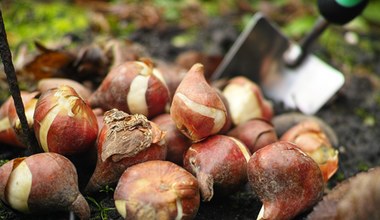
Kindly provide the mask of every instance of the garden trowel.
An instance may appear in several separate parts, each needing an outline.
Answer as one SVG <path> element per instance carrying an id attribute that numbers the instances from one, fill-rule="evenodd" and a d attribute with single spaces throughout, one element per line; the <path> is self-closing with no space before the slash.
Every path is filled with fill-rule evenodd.
<path id="1" fill-rule="evenodd" d="M 270 21 L 262 13 L 256 13 L 252 18 L 244 30 L 227 53 L 222 62 L 212 76 L 213 79 L 224 78 L 228 78 L 239 75 L 246 76 L 259 84 L 266 96 L 274 101 L 283 103 L 286 108 L 297 109 L 306 114 L 314 114 L 341 88 L 344 82 L 344 75 L 314 55 L 308 53 L 313 41 L 317 38 L 330 23 L 339 24 L 345 24 L 361 13 L 369 0 L 318 0 L 318 7 L 321 15 L 309 34 L 301 41 L 299 45 L 293 42 L 283 35 L 277 26 Z"/>

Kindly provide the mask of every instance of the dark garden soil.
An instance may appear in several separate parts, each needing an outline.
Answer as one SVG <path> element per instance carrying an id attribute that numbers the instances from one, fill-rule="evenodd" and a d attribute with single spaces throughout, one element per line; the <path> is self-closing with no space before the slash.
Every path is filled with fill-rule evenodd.
<path id="1" fill-rule="evenodd" d="M 357 56 L 366 60 L 359 60 L 353 65 L 370 65 L 369 70 L 363 71 L 359 68 L 353 68 L 345 72 L 346 81 L 343 87 L 330 102 L 323 107 L 316 115 L 330 125 L 336 133 L 339 140 L 337 148 L 339 152 L 339 170 L 329 182 L 327 188 L 331 188 L 343 180 L 368 169 L 380 165 L 380 127 L 378 123 L 380 116 L 380 50 L 375 52 L 374 56 L 366 58 L 366 52 L 360 50 Z M 223 198 L 215 198 L 210 202 L 201 204 L 197 217 L 198 220 L 225 219 L 255 219 L 261 206 L 260 202 L 247 187 L 238 192 Z M 152 55 L 161 59 L 172 60 L 181 52 L 190 49 L 201 49 L 203 44 L 193 45 L 188 48 L 176 48 L 167 41 L 171 36 L 176 34 L 178 30 L 174 28 L 164 33 L 155 31 L 138 31 L 131 35 L 131 39 L 145 45 Z M 237 31 L 226 31 L 230 28 L 223 18 L 218 18 L 213 26 L 200 34 L 200 42 L 212 39 L 220 51 L 225 51 L 237 36 Z M 105 190 L 96 195 L 91 195 L 96 201 L 88 200 L 93 212 L 92 217 L 96 219 L 106 218 L 111 219 L 121 219 L 115 210 L 112 198 L 112 188 L 109 191 Z M 7 219 L 69 219 L 69 214 L 65 213 L 43 216 L 27 216 L 16 213 L 5 207 Z M 25 151 L 0 145 L 0 159 L 10 159 L 24 155 Z M 333 65 L 339 69 L 346 69 L 343 63 L 335 59 Z M 281 114 L 289 111 L 276 104 L 276 114 Z M 324 58 L 332 56 L 326 52 L 323 52 Z M 302 214 L 298 219 L 304 219 L 307 214 Z"/>

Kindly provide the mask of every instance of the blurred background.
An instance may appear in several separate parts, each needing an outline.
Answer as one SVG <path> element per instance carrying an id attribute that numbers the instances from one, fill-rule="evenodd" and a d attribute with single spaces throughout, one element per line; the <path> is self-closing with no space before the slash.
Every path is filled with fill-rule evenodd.
<path id="1" fill-rule="evenodd" d="M 317 4 L 315 0 L 273 0 L 269 1 L 261 0 L 229 0 L 223 1 L 201 0 L 152 0 L 136 1 L 108 0 L 37 1 L 19 0 L 2 0 L 1 4 L 10 46 L 17 59 L 20 52 L 26 48 L 30 51 L 37 49 L 33 42 L 37 41 L 49 48 L 69 48 L 74 49 L 81 46 L 104 41 L 112 38 L 135 41 L 144 44 L 152 56 L 160 57 L 167 60 L 174 60 L 179 53 L 189 49 L 197 50 L 207 54 L 223 55 L 255 12 L 261 11 L 281 27 L 285 34 L 291 39 L 298 40 L 310 30 L 318 15 Z M 330 26 L 318 41 L 315 48 L 316 54 L 329 62 L 342 68 L 345 73 L 352 72 L 352 68 L 360 68 L 360 71 L 379 73 L 380 64 L 378 53 L 380 49 L 379 37 L 380 33 L 380 1 L 371 1 L 362 15 L 343 27 L 339 26 Z"/>

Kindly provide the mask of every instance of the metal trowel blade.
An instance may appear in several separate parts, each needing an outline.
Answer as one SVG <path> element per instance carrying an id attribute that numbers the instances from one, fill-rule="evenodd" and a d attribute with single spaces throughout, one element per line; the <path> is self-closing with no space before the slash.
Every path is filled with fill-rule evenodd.
<path id="1" fill-rule="evenodd" d="M 260 85 L 265 96 L 277 102 L 282 102 L 286 108 L 297 109 L 306 114 L 314 114 L 343 86 L 344 80 L 343 74 L 315 56 L 311 54 L 296 68 L 287 67 L 284 62 L 284 54 L 290 46 L 295 48 L 299 47 L 280 32 L 278 27 L 273 24 L 262 13 L 256 13 L 230 49 L 219 66 L 212 76 L 212 79 L 225 78 L 229 78 L 240 75 L 247 77 Z"/>

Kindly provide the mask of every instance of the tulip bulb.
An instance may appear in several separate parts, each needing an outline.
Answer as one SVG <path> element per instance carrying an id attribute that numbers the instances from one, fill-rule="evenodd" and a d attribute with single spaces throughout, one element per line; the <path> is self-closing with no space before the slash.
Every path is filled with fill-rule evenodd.
<path id="1" fill-rule="evenodd" d="M 331 143 L 333 147 L 338 147 L 339 143 L 337 135 L 330 125 L 327 123 L 322 119 L 316 116 L 307 115 L 297 112 L 287 112 L 289 113 L 284 113 L 273 117 L 272 121 L 271 121 L 275 128 L 278 137 L 280 137 L 291 128 L 302 122 L 306 120 L 312 120 L 318 123 L 318 124 L 320 128 L 327 137 L 329 142 Z"/>
<path id="2" fill-rule="evenodd" d="M 164 140 L 164 132 L 162 132 L 156 124 L 150 121 L 143 114 L 135 114 L 131 115 L 122 111 L 115 109 L 113 109 L 105 112 L 103 122 L 104 120 L 103 126 L 100 132 L 97 144 L 97 153 L 98 157 L 96 167 L 85 190 L 88 193 L 94 192 L 107 185 L 115 184 L 126 169 L 135 164 L 150 160 L 165 160 L 167 149 Z"/>
<path id="3" fill-rule="evenodd" d="M 338 169 L 338 151 L 333 148 L 327 136 L 322 129 L 318 123 L 314 120 L 309 119 L 301 122 L 292 127 L 286 132 L 281 136 L 281 140 L 293 142 L 318 163 L 319 166 L 322 171 L 325 182 L 329 180 Z"/>
<path id="4" fill-rule="evenodd" d="M 128 61 L 112 69 L 105 78 L 97 89 L 90 98 L 90 103 L 92 107 L 99 107 L 108 110 L 115 108 L 130 114 L 142 114 L 149 118 L 165 112 L 166 108 L 170 101 L 170 96 L 169 91 L 162 77 L 154 73 L 152 66 L 148 63 L 137 61 Z"/>
<path id="5" fill-rule="evenodd" d="M 152 122 L 156 123 L 165 134 L 164 138 L 167 145 L 167 153 L 166 160 L 176 163 L 178 165 L 182 165 L 183 163 L 184 154 L 190 146 L 191 145 L 191 141 L 178 130 L 175 124 L 170 115 L 170 114 L 165 113 L 167 114 L 162 114 L 152 119 Z"/>
<path id="6" fill-rule="evenodd" d="M 188 72 L 178 87 L 175 93 L 170 110 L 171 117 L 180 131 L 194 142 L 200 141 L 211 135 L 219 133 L 225 126 L 228 121 L 227 109 L 219 95 L 216 89 L 211 87 L 206 80 L 204 76 L 204 68 L 202 64 L 195 64 Z"/>
<path id="7" fill-rule="evenodd" d="M 78 179 L 76 170 L 73 164 L 65 157 L 55 153 L 40 153 L 28 157 L 13 159 L 0 167 L 0 199 L 14 209 L 23 213 L 47 213 L 57 211 L 72 211 L 81 219 L 89 219 L 90 215 L 90 209 L 88 203 L 79 191 L 78 186 Z"/>
<path id="8" fill-rule="evenodd" d="M 244 144 L 234 138 L 223 135 L 213 135 L 200 142 L 193 144 L 186 152 L 184 160 L 184 168 L 197 177 L 203 201 L 209 201 L 213 198 L 214 194 L 225 195 L 234 192 L 247 182 L 247 163 L 250 157 L 249 151 Z"/>
<path id="9" fill-rule="evenodd" d="M 175 92 L 179 85 L 182 80 L 186 74 L 187 70 L 175 64 L 163 62 L 164 61 L 157 61 L 156 64 L 157 64 L 153 71 L 154 71 L 155 75 L 162 76 L 162 77 L 166 83 L 170 93 L 170 98 L 172 99 L 175 93 Z"/>
<path id="10" fill-rule="evenodd" d="M 231 114 L 233 123 L 236 125 L 240 124 L 254 118 L 263 118 L 270 121 L 273 116 L 273 108 L 270 102 L 263 97 L 260 87 L 255 83 L 247 78 L 242 76 L 238 76 L 229 80 L 229 81 L 222 91 L 227 100 L 229 104 Z"/>
<path id="11" fill-rule="evenodd" d="M 2 105 L 0 109 L 0 142 L 8 144 L 14 146 L 19 147 L 26 148 L 25 140 L 24 140 L 22 134 L 21 136 L 22 130 L 21 125 L 16 110 L 13 99 L 12 97 L 9 97 Z M 21 96 L 25 110 L 25 112 L 29 127 L 33 127 L 33 115 L 36 103 L 37 98 L 36 97 L 40 94 L 37 92 L 31 92 L 21 91 Z"/>
<path id="12" fill-rule="evenodd" d="M 262 148 L 254 153 L 249 160 L 247 170 L 249 184 L 260 199 L 264 203 L 257 219 L 291 219 L 310 208 L 322 198 L 324 190 L 324 183 L 321 171 L 315 161 L 302 151 L 295 145 L 289 142 L 282 141 L 278 141 Z"/>
<path id="13" fill-rule="evenodd" d="M 257 118 L 256 119 L 252 119 L 248 121 L 238 125 L 227 133 L 227 135 L 234 137 L 241 141 L 247 146 L 251 153 L 253 153 L 269 144 L 276 142 L 278 139 L 276 132 L 272 124 L 266 120 Z"/>
<path id="14" fill-rule="evenodd" d="M 50 89 L 56 88 L 62 85 L 66 85 L 72 87 L 78 94 L 83 100 L 88 100 L 88 99 L 91 95 L 91 91 L 79 82 L 70 79 L 60 78 L 48 78 L 46 79 L 42 79 L 38 81 L 37 88 L 40 92 L 44 92 Z"/>
<path id="15" fill-rule="evenodd" d="M 30 129 L 33 129 L 33 125 L 34 121 L 33 117 L 38 99 L 38 96 L 41 94 L 38 92 L 34 92 L 30 93 L 23 93 L 22 97 L 24 108 L 26 118 Z M 25 137 L 21 134 L 23 133 L 21 122 L 17 114 L 13 99 L 12 100 L 8 109 L 8 115 L 9 121 L 15 132 L 18 138 L 21 142 L 26 143 Z"/>
<path id="16" fill-rule="evenodd" d="M 119 181 L 115 190 L 114 197 L 116 209 L 124 219 L 139 219 L 143 220 L 148 219 L 192 219 L 196 216 L 200 203 L 200 198 L 197 180 L 191 174 L 181 167 L 171 162 L 165 161 L 148 161 L 130 167 L 123 173 Z"/>
<path id="17" fill-rule="evenodd" d="M 43 150 L 46 152 L 53 152 L 68 155 L 77 154 L 88 150 L 93 147 L 97 138 L 98 130 L 98 126 L 96 117 L 92 110 L 78 95 L 73 88 L 66 86 L 61 86 L 42 93 L 36 105 L 34 116 L 34 129 L 38 142 Z"/>

